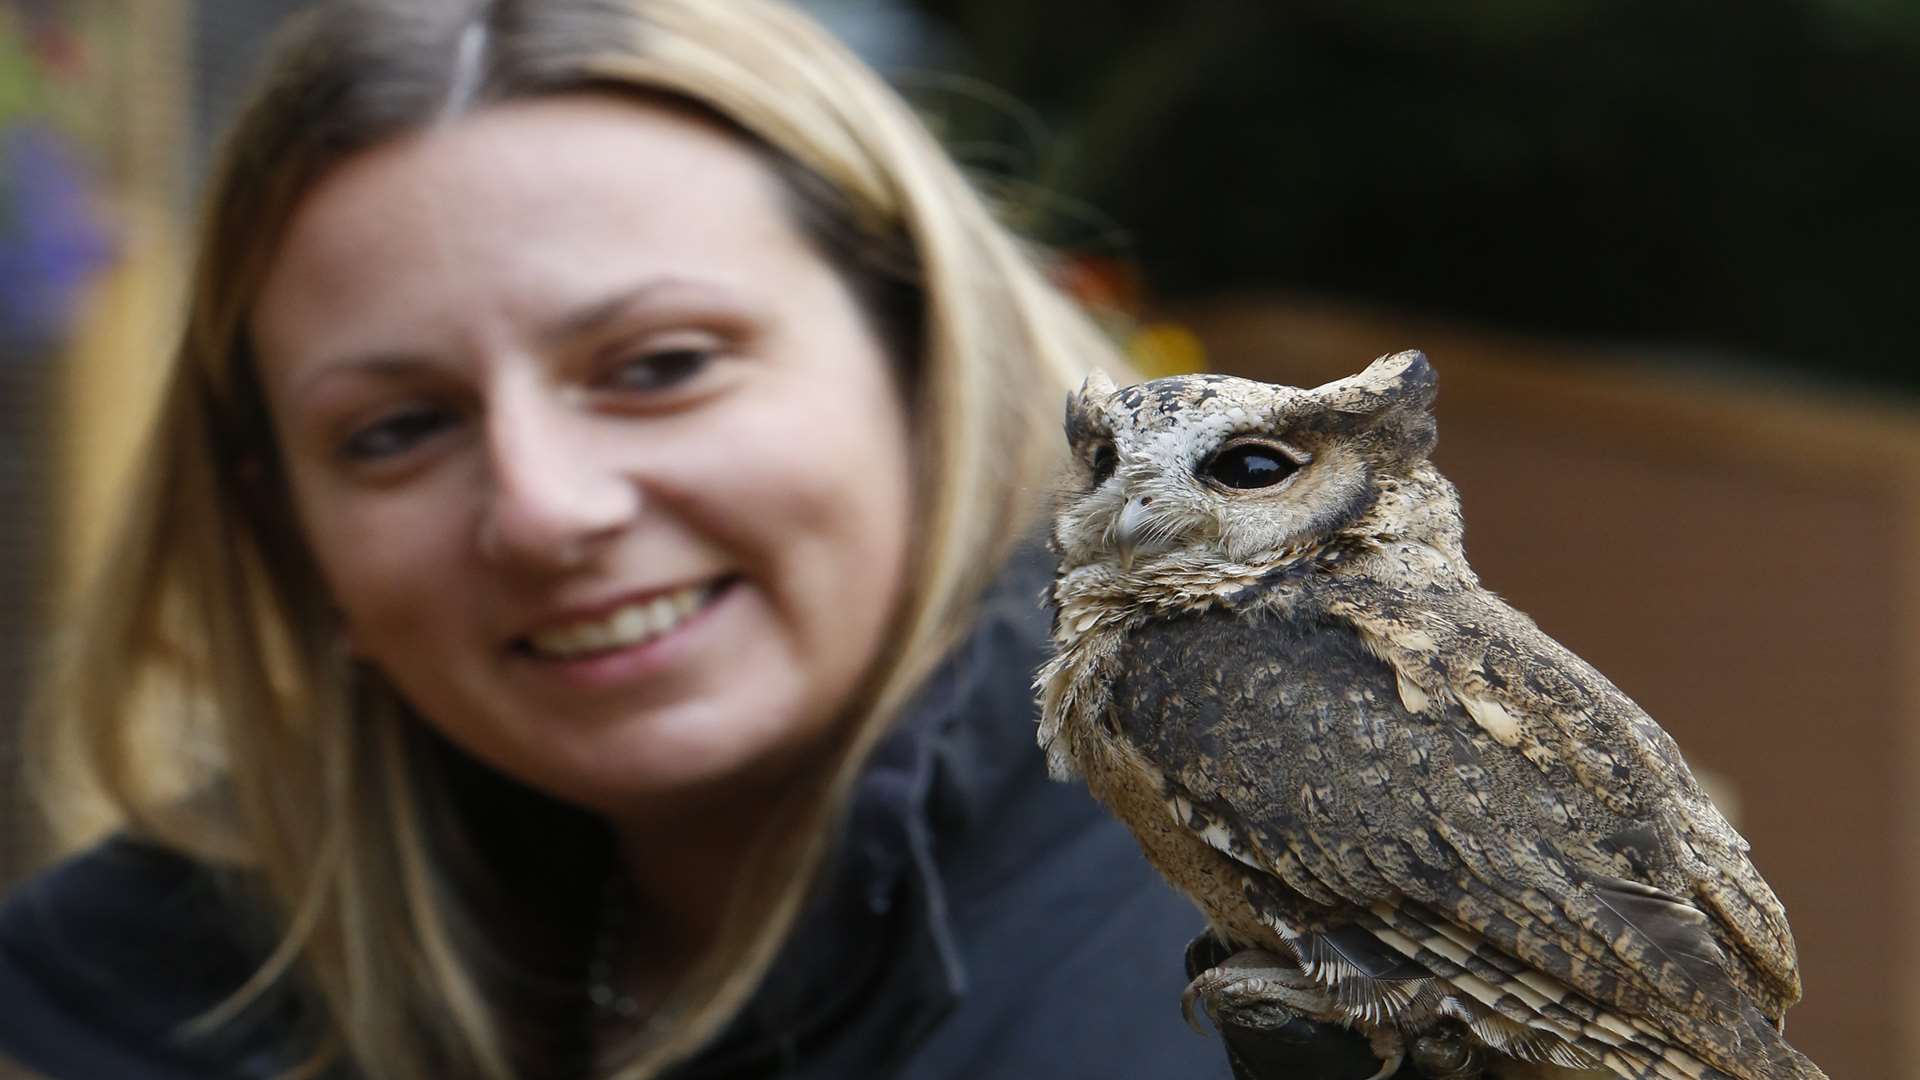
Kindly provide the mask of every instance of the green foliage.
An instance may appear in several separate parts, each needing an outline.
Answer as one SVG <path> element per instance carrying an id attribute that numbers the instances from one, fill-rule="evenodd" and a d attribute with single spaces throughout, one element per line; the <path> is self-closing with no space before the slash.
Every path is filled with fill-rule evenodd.
<path id="1" fill-rule="evenodd" d="M 40 96 L 38 82 L 37 64 L 14 18 L 8 9 L 0 8 L 0 126 L 19 120 L 38 108 Z"/>

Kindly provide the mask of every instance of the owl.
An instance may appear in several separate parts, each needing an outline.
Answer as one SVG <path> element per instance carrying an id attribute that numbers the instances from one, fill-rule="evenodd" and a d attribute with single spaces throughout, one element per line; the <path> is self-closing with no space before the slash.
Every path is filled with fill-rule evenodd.
<path id="1" fill-rule="evenodd" d="M 1703 793 L 1667 733 L 1603 676 L 1481 585 L 1464 557 L 1458 495 L 1433 466 L 1435 373 L 1418 351 L 1382 357 L 1357 375 L 1309 390 L 1206 374 L 1119 388 L 1097 371 L 1068 402 L 1065 431 L 1077 462 L 1052 520 L 1054 656 L 1038 675 L 1039 741 L 1056 778 L 1079 777 L 1134 833 L 1151 864 L 1198 905 L 1229 959 L 1195 977 L 1184 1000 L 1256 1025 L 1306 1017 L 1367 1032 L 1388 1076 L 1406 1062 L 1428 1077 L 1580 1074 L 1657 1080 L 1812 1080 L 1825 1074 L 1783 1040 L 1783 1015 L 1801 996 L 1794 943 L 1781 904 L 1747 858 L 1748 846 Z"/>

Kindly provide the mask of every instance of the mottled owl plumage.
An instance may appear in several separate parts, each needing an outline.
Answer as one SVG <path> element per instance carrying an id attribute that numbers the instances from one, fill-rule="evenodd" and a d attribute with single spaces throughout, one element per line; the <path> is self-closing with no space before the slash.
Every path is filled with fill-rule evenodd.
<path id="1" fill-rule="evenodd" d="M 1041 742 L 1056 777 L 1078 776 L 1134 830 L 1152 864 L 1198 903 L 1223 943 L 1280 957 L 1322 1018 L 1350 1022 L 1394 1046 L 1440 1031 L 1515 1059 L 1649 1080 L 1811 1080 L 1824 1074 L 1782 1040 L 1783 1014 L 1801 995 L 1793 942 L 1781 904 L 1747 859 L 1747 845 L 1701 791 L 1668 735 L 1609 681 L 1479 584 L 1463 555 L 1458 497 L 1430 462 L 1434 373 L 1420 353 L 1399 353 L 1350 378 L 1307 390 L 1204 374 L 1119 389 L 1098 372 L 1068 403 L 1067 434 L 1079 465 L 1053 521 L 1055 658 L 1040 674 Z"/>

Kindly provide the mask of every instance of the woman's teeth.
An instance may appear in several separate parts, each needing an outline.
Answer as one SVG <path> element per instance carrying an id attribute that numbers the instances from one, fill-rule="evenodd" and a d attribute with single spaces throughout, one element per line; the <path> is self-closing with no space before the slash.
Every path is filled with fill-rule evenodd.
<path id="1" fill-rule="evenodd" d="M 661 636 L 673 629 L 701 606 L 709 591 L 708 587 L 700 585 L 620 607 L 602 617 L 555 627 L 530 635 L 529 642 L 535 654 L 562 659 L 637 645 Z"/>

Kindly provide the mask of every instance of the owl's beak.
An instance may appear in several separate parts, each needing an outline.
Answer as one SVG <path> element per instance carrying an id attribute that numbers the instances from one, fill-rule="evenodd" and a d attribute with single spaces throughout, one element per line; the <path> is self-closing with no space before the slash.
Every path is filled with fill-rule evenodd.
<path id="1" fill-rule="evenodd" d="M 1149 516 L 1150 499 L 1142 496 L 1133 496 L 1128 499 L 1117 518 L 1113 533 L 1113 543 L 1119 555 L 1123 571 L 1130 571 L 1136 552 L 1137 545 Z"/>

